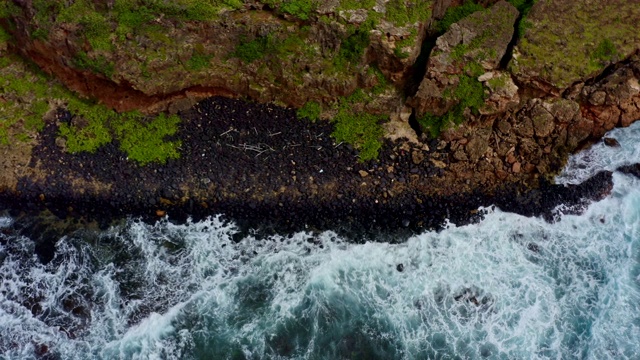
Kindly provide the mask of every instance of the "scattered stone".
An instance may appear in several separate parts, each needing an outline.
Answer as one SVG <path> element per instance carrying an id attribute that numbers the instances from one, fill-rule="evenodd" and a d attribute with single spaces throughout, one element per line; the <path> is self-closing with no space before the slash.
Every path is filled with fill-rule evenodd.
<path id="1" fill-rule="evenodd" d="M 537 253 L 539 253 L 540 252 L 539 245 L 538 245 L 535 243 L 528 243 L 527 245 L 527 249 L 530 251 Z"/>
<path id="2" fill-rule="evenodd" d="M 360 170 L 358 171 L 360 175 L 360 176 L 364 178 L 368 176 L 370 174 L 366 171 L 364 170 Z"/>
<path id="3" fill-rule="evenodd" d="M 603 140 L 605 145 L 611 147 L 620 147 L 620 144 L 617 139 L 608 137 L 605 137 Z"/>
<path id="4" fill-rule="evenodd" d="M 513 162 L 512 171 L 514 173 L 520 173 L 521 169 L 521 163 L 519 162 L 515 162 L 514 164 Z"/>

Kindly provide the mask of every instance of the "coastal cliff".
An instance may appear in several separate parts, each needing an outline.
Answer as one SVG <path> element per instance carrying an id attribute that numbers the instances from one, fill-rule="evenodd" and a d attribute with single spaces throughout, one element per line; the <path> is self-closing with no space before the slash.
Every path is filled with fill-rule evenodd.
<path id="1" fill-rule="evenodd" d="M 98 206 L 123 212 L 144 211 L 160 216 L 179 206 L 187 212 L 227 212 L 248 218 L 260 211 L 278 219 L 311 207 L 310 215 L 339 213 L 376 222 L 396 213 L 389 221 L 403 221 L 417 214 L 433 213 L 435 220 L 419 226 L 435 226 L 444 218 L 465 218 L 480 205 L 509 202 L 504 199 L 544 187 L 565 162 L 569 154 L 601 138 L 606 131 L 640 119 L 640 36 L 634 28 L 640 18 L 640 1 L 611 1 L 601 4 L 583 0 L 523 1 L 322 1 L 133 1 L 77 0 L 64 7 L 57 1 L 13 0 L 0 5 L 1 70 L 0 189 L 4 197 L 54 207 L 63 214 Z M 534 195 L 524 202 L 547 208 Z M 467 203 L 457 216 L 450 210 L 461 202 Z M 242 99 L 237 101 L 210 98 L 214 96 Z M 575 193 L 552 201 L 579 197 Z"/>

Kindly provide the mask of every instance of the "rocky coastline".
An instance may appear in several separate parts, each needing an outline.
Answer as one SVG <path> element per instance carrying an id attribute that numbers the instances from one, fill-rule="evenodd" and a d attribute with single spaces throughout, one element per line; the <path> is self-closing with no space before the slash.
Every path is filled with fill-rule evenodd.
<path id="1" fill-rule="evenodd" d="M 598 140 L 615 126 L 627 126 L 640 117 L 640 40 L 635 29 L 640 10 L 621 0 L 596 5 L 585 0 L 523 1 L 374 1 L 368 9 L 342 0 L 315 7 L 291 7 L 299 2 L 248 1 L 219 5 L 207 20 L 189 11 L 198 1 L 185 1 L 187 8 L 128 7 L 112 1 L 77 1 L 66 10 L 49 1 L 34 2 L 15 0 L 0 6 L 0 53 L 5 60 L 0 65 L 0 111 L 8 116 L 0 128 L 0 205 L 14 211 L 52 211 L 57 217 L 107 221 L 131 214 L 152 221 L 166 216 L 177 221 L 223 213 L 246 230 L 258 223 L 265 232 L 313 231 L 332 230 L 349 232 L 362 238 L 386 232 L 408 234 L 442 227 L 446 219 L 460 225 L 481 218 L 477 207 L 495 205 L 504 210 L 554 220 L 553 208 L 562 203 L 577 210 L 587 201 L 601 198 L 611 187 L 611 174 L 603 173 L 579 186 L 552 185 L 552 179 L 571 154 Z M 106 109 L 116 109 L 133 126 L 152 126 L 151 117 L 160 112 L 172 113 L 178 127 L 157 140 L 174 146 L 178 157 L 142 164 L 124 149 L 126 125 L 108 117 Z M 36 64 L 36 72 L 17 64 L 17 55 Z M 71 144 L 95 141 L 97 145 L 76 151 Z M 74 96 L 78 95 L 98 101 L 102 109 Z M 132 28 L 130 15 L 138 16 L 138 28 Z M 44 84 L 36 90 L 28 88 L 30 82 Z M 58 90 L 62 84 L 75 93 Z M 96 24 L 113 32 L 100 32 Z"/>
<path id="2" fill-rule="evenodd" d="M 175 136 L 182 139 L 182 157 L 165 163 L 140 166 L 128 160 L 115 142 L 94 153 L 67 154 L 56 143 L 58 122 L 67 121 L 71 115 L 62 109 L 56 114 L 57 122 L 51 122 L 41 133 L 39 145 L 34 148 L 29 166 L 46 175 L 39 181 L 33 176 L 19 178 L 15 191 L 0 194 L 0 207 L 19 215 L 23 213 L 34 215 L 46 209 L 61 219 L 73 218 L 87 223 L 96 221 L 102 227 L 125 217 L 139 217 L 147 221 L 155 221 L 167 216 L 171 221 L 184 222 L 189 218 L 196 220 L 220 214 L 237 223 L 242 235 L 251 230 L 258 236 L 299 231 L 335 231 L 355 241 L 399 241 L 422 231 L 441 229 L 448 221 L 460 225 L 481 220 L 483 213 L 477 208 L 495 205 L 504 210 L 528 216 L 541 216 L 554 221 L 554 209 L 559 205 L 577 212 L 585 205 L 608 194 L 612 186 L 611 173 L 604 172 L 579 185 L 567 186 L 552 184 L 542 178 L 534 189 L 515 185 L 466 193 L 439 193 L 439 187 L 428 193 L 419 187 L 427 179 L 442 180 L 446 173 L 429 161 L 417 161 L 418 150 L 428 158 L 429 152 L 408 143 L 387 141 L 378 161 L 358 162 L 357 151 L 348 145 L 335 143 L 329 135 L 332 126 L 325 122 L 312 123 L 299 119 L 291 109 L 224 98 L 211 98 L 180 114 L 185 121 Z"/>

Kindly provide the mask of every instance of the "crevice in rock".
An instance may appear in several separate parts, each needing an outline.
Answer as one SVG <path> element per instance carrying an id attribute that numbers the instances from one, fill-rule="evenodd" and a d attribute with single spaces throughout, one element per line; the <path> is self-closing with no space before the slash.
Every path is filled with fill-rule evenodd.
<path id="1" fill-rule="evenodd" d="M 414 96 L 417 92 L 427 70 L 427 65 L 431 52 L 435 46 L 437 38 L 440 34 L 429 34 L 430 30 L 427 30 L 427 35 L 422 43 L 420 53 L 411 67 L 408 73 L 409 74 L 403 90 L 406 97 Z"/>
<path id="2" fill-rule="evenodd" d="M 507 68 L 513 56 L 513 51 L 515 46 L 520 38 L 518 29 L 522 20 L 523 22 L 524 14 L 520 12 L 514 24 L 514 29 L 513 33 L 512 38 L 507 46 L 506 52 L 500 61 L 499 65 L 499 69 L 503 70 Z"/>
<path id="3" fill-rule="evenodd" d="M 412 109 L 412 112 L 409 118 L 408 122 L 411 128 L 415 131 L 416 135 L 417 135 L 419 139 L 423 133 L 423 132 L 415 114 L 415 109 Z"/>
<path id="4" fill-rule="evenodd" d="M 574 88 L 575 87 L 582 83 L 586 86 L 592 86 L 602 81 L 608 77 L 621 68 L 628 65 L 633 62 L 632 57 L 640 55 L 640 51 L 636 51 L 631 54 L 625 58 L 619 61 L 612 63 L 608 65 L 599 73 L 589 78 L 583 80 L 579 80 L 575 82 L 569 86 L 562 92 L 561 97 L 568 98 Z"/>

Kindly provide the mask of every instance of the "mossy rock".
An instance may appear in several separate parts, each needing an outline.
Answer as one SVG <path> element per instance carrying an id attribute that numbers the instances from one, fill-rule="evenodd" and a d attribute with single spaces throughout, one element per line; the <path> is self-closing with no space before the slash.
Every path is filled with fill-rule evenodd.
<path id="1" fill-rule="evenodd" d="M 510 69 L 520 80 L 525 82 L 533 79 L 541 81 L 561 90 L 566 88 L 575 82 L 597 75 L 610 63 L 618 61 L 636 51 L 640 46 L 640 33 L 637 26 L 640 21 L 640 1 L 619 0 L 603 1 L 577 0 L 540 0 L 533 6 L 526 19 L 524 36 L 519 42 Z"/>

